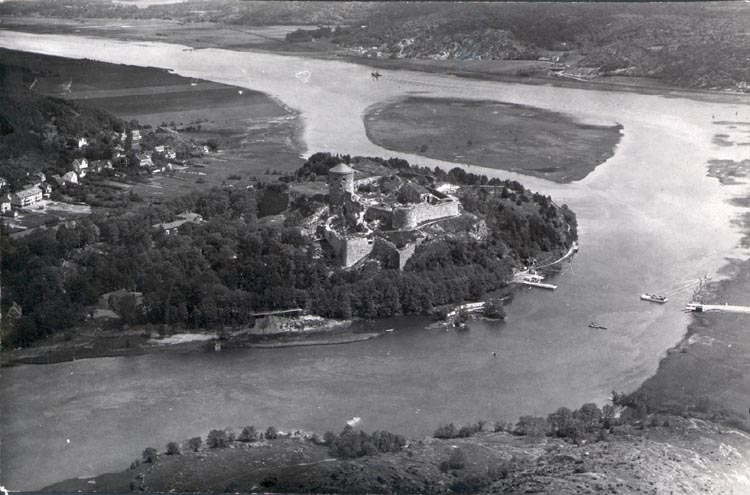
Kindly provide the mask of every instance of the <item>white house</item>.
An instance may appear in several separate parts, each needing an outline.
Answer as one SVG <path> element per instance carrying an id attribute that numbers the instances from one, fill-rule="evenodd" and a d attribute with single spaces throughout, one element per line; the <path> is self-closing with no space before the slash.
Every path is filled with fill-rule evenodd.
<path id="1" fill-rule="evenodd" d="M 43 195 L 42 190 L 37 187 L 25 189 L 11 195 L 11 203 L 18 207 L 23 207 L 30 206 L 41 200 Z"/>
<path id="2" fill-rule="evenodd" d="M 42 192 L 44 198 L 47 199 L 51 196 L 52 188 L 52 187 L 49 183 L 45 182 L 44 182 L 39 187 Z"/>
<path id="3" fill-rule="evenodd" d="M 153 167 L 153 162 L 149 153 L 135 153 L 135 163 L 140 167 Z"/>
<path id="4" fill-rule="evenodd" d="M 78 139 L 78 148 L 81 149 L 82 149 L 88 146 L 88 143 L 87 138 L 83 137 L 82 137 Z"/>
<path id="5" fill-rule="evenodd" d="M 62 176 L 62 181 L 65 183 L 77 184 L 78 182 L 78 176 L 75 171 L 71 171 L 69 172 L 68 172 Z"/>
<path id="6" fill-rule="evenodd" d="M 4 214 L 9 211 L 11 210 L 12 205 L 11 196 L 7 194 L 6 194 L 1 197 L 0 198 L 0 214 Z"/>
<path id="7" fill-rule="evenodd" d="M 74 160 L 72 165 L 74 170 L 81 178 L 85 177 L 89 167 L 88 159 L 84 158 Z"/>

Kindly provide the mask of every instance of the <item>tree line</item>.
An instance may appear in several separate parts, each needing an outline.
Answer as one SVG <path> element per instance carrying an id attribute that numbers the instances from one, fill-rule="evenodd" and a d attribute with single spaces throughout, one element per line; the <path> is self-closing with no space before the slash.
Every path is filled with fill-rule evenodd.
<path id="1" fill-rule="evenodd" d="M 550 218 L 519 209 L 498 194 L 466 192 L 467 209 L 485 217 L 490 233 L 485 240 L 462 236 L 421 244 L 403 271 L 368 267 L 356 272 L 337 269 L 333 254 L 325 251 L 321 257 L 315 242 L 290 223 L 272 224 L 258 220 L 258 206 L 267 194 L 279 194 L 284 184 L 249 189 L 217 188 L 180 197 L 155 205 L 132 203 L 130 207 L 95 213 L 73 225 L 38 231 L 20 239 L 2 236 L 3 310 L 15 301 L 24 308 L 20 320 L 3 319 L 4 340 L 13 346 L 26 345 L 36 339 L 83 323 L 101 294 L 121 289 L 143 294 L 143 307 L 128 306 L 121 316 L 125 324 L 163 324 L 185 328 L 210 328 L 253 325 L 255 312 L 303 306 L 322 316 L 339 318 L 362 317 L 369 318 L 428 313 L 436 306 L 479 299 L 483 293 L 505 287 L 520 259 L 560 248 L 570 241 L 570 236 L 562 233 L 564 210 Z M 153 225 L 177 219 L 176 215 L 188 211 L 199 213 L 205 221 L 185 224 L 170 235 Z M 397 168 L 409 167 L 404 161 L 389 161 Z M 518 192 L 522 186 L 511 183 L 507 186 Z M 309 162 L 302 169 L 316 170 Z"/>

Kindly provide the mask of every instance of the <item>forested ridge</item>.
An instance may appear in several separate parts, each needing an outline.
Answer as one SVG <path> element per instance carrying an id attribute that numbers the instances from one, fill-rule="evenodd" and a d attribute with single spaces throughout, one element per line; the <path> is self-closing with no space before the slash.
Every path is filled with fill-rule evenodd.
<path id="1" fill-rule="evenodd" d="M 355 316 L 369 318 L 430 312 L 434 306 L 477 299 L 484 293 L 507 285 L 513 269 L 521 260 L 566 249 L 575 237 L 574 216 L 567 208 L 555 208 L 548 198 L 528 192 L 518 182 L 491 180 L 455 169 L 450 172 L 428 171 L 465 185 L 461 197 L 467 211 L 484 217 L 490 233 L 483 239 L 460 236 L 422 244 L 403 270 L 368 268 L 349 271 L 338 269 L 332 255 L 317 256 L 315 243 L 294 224 L 295 215 L 288 215 L 284 224 L 258 220 L 258 205 L 266 194 L 287 188 L 284 183 L 260 184 L 254 189 L 217 188 L 158 204 L 102 211 L 72 225 L 38 231 L 21 238 L 2 237 L 3 310 L 16 301 L 24 309 L 21 319 L 3 319 L 4 342 L 23 346 L 42 336 L 62 331 L 83 323 L 101 294 L 121 289 L 143 293 L 143 307 L 127 306 L 120 311 L 124 322 L 166 324 L 182 328 L 207 328 L 253 325 L 253 312 L 304 306 L 317 315 L 344 318 Z M 167 221 L 188 210 L 200 214 L 205 222 L 185 224 L 171 236 L 153 225 Z M 404 161 L 391 161 L 394 171 L 407 169 L 426 175 L 428 170 L 411 167 Z M 320 153 L 310 160 L 338 159 Z M 494 185 L 480 189 L 482 183 Z"/>

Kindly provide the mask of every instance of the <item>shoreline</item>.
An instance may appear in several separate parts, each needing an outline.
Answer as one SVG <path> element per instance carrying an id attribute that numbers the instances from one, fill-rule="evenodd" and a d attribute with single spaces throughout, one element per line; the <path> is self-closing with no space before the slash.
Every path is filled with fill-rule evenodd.
<path id="1" fill-rule="evenodd" d="M 315 49 L 281 39 L 271 39 L 267 42 L 240 46 L 193 39 L 184 39 L 189 33 L 176 32 L 173 42 L 146 32 L 130 32 L 108 31 L 95 23 L 103 21 L 111 24 L 115 19 L 103 18 L 86 18 L 77 23 L 59 24 L 60 19 L 41 17 L 9 16 L 0 27 L 0 31 L 5 31 L 32 34 L 51 34 L 85 36 L 92 38 L 179 44 L 187 46 L 191 50 L 216 49 L 251 53 L 255 52 L 284 56 L 301 57 L 332 61 L 341 61 L 371 68 L 389 70 L 403 70 L 450 75 L 457 77 L 526 85 L 559 87 L 618 92 L 633 92 L 644 95 L 662 95 L 666 97 L 681 97 L 703 101 L 711 101 L 716 98 L 750 98 L 750 94 L 737 91 L 704 89 L 669 85 L 656 79 L 644 78 L 653 84 L 639 84 L 636 79 L 645 79 L 638 75 L 631 84 L 627 76 L 610 76 L 606 75 L 584 78 L 572 76 L 546 75 L 537 74 L 526 76 L 505 73 L 502 68 L 495 72 L 489 68 L 469 69 L 465 67 L 459 70 L 440 66 L 440 61 L 461 64 L 467 60 L 444 60 L 400 58 L 374 58 L 358 55 L 350 49 L 331 44 Z M 516 60 L 489 60 L 487 65 L 520 62 Z M 534 60 L 520 60 L 530 64 L 536 64 L 540 67 L 551 64 Z M 268 26 L 247 26 L 250 32 L 261 29 Z M 212 23 L 216 29 L 227 29 L 226 24 Z M 617 77 L 619 81 L 611 81 L 609 77 Z M 44 21 L 55 21 L 51 26 Z M 82 28 L 86 29 L 85 33 L 80 32 Z M 164 23 L 173 21 L 159 20 Z M 196 46 L 190 45 L 189 40 Z"/>
<path id="2" fill-rule="evenodd" d="M 70 362 L 86 359 L 135 356 L 164 353 L 177 354 L 188 354 L 202 352 L 216 352 L 214 345 L 218 343 L 222 351 L 229 351 L 237 349 L 268 349 L 322 345 L 334 345 L 355 343 L 377 338 L 383 335 L 383 331 L 358 332 L 350 330 L 350 323 L 341 328 L 340 322 L 332 321 L 327 328 L 307 328 L 297 331 L 290 331 L 265 334 L 241 332 L 222 339 L 214 332 L 195 332 L 173 333 L 161 339 L 143 336 L 144 332 L 137 330 L 126 332 L 116 330 L 95 332 L 97 335 L 82 333 L 69 342 L 52 342 L 20 349 L 11 349 L 0 351 L 0 368 L 7 368 L 20 365 L 43 365 Z M 186 341 L 184 336 L 192 336 L 197 337 Z M 162 342 L 174 338 L 175 342 Z M 136 341 L 126 344 L 125 341 Z"/>

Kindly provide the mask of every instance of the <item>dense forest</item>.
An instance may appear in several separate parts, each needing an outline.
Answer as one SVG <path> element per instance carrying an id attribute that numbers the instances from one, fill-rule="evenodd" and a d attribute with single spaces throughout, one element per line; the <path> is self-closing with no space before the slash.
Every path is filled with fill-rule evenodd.
<path id="1" fill-rule="evenodd" d="M 403 270 L 366 268 L 357 272 L 336 269 L 332 256 L 317 256 L 315 243 L 294 225 L 295 215 L 289 215 L 283 225 L 259 220 L 258 207 L 267 195 L 289 187 L 284 183 L 260 184 L 253 189 L 216 188 L 159 204 L 103 211 L 69 226 L 41 230 L 20 238 L 2 237 L 3 302 L 5 311 L 15 301 L 24 309 L 19 320 L 4 320 L 4 342 L 23 346 L 42 336 L 82 324 L 102 293 L 123 289 L 143 293 L 143 307 L 132 304 L 120 310 L 124 323 L 154 323 L 196 328 L 253 325 L 253 312 L 302 306 L 321 316 L 344 318 L 355 316 L 370 318 L 429 312 L 438 305 L 478 299 L 483 293 L 507 286 L 513 269 L 521 260 L 565 249 L 575 237 L 574 216 L 567 208 L 555 208 L 548 198 L 528 192 L 517 182 L 491 180 L 455 169 L 449 173 L 412 168 L 414 174 L 437 174 L 464 184 L 492 184 L 492 188 L 466 187 L 461 196 L 467 211 L 484 216 L 490 232 L 484 239 L 457 237 L 422 244 Z M 188 210 L 200 214 L 205 222 L 184 224 L 176 234 L 168 235 L 153 225 L 167 221 Z M 308 171 L 337 158 L 317 153 L 302 168 Z M 403 160 L 390 162 L 398 171 L 411 167 Z"/>

